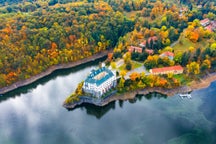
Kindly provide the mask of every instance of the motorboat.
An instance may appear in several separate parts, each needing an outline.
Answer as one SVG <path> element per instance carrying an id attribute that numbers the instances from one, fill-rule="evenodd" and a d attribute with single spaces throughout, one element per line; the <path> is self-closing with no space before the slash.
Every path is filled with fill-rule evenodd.
<path id="1" fill-rule="evenodd" d="M 185 98 L 186 97 L 191 99 L 192 98 L 191 94 L 187 93 L 188 94 L 180 94 L 178 95 L 182 98 Z"/>

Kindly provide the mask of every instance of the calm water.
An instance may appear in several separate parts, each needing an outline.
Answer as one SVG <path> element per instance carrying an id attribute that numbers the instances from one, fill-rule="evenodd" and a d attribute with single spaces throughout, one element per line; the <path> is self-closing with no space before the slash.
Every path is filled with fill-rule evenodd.
<path id="1" fill-rule="evenodd" d="M 192 92 L 193 99 L 181 99 L 177 96 L 169 97 L 164 97 L 158 94 L 152 94 L 144 97 L 137 97 L 137 100 L 121 102 L 114 102 L 102 108 L 88 105 L 78 108 L 72 111 L 68 111 L 62 107 L 62 103 L 67 96 L 73 91 L 78 83 L 85 78 L 90 71 L 95 65 L 63 71 L 60 71 L 50 77 L 48 77 L 30 86 L 26 87 L 0 98 L 0 144 L 89 144 L 176 144 L 216 144 L 216 81 L 208 88 Z"/>

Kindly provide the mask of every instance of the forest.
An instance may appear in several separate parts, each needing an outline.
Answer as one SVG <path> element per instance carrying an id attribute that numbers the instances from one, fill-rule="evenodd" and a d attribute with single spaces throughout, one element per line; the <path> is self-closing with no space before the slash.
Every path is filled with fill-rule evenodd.
<path id="1" fill-rule="evenodd" d="M 94 54 L 104 50 L 113 48 L 119 40 L 117 39 L 133 29 L 134 21 L 126 18 L 122 13 L 113 11 L 112 7 L 108 4 L 104 2 L 97 2 L 93 3 L 83 2 L 76 2 L 74 3 L 62 4 L 45 7 L 41 3 L 41 7 L 34 7 L 29 11 L 22 7 L 22 11 L 18 10 L 19 6 L 11 7 L 10 12 L 5 13 L 0 15 L 0 61 L 0 87 L 9 85 L 18 80 L 26 79 L 41 72 L 46 70 L 49 67 L 57 64 L 71 62 L 88 57 Z M 0 10 L 2 11 L 10 9 L 7 7 Z"/>
<path id="2" fill-rule="evenodd" d="M 148 69 L 160 66 L 168 66 L 178 62 L 184 66 L 193 61 L 201 65 L 205 62 L 209 65 L 208 58 L 212 57 L 212 66 L 214 63 L 214 49 L 209 46 L 215 42 L 215 34 L 204 29 L 199 25 L 201 19 L 208 18 L 214 21 L 216 11 L 215 7 L 216 1 L 198 0 L 191 0 L 187 1 L 181 0 L 175 0 L 171 1 L 163 0 L 60 0 L 4 0 L 0 0 L 0 71 L 0 87 L 8 86 L 17 81 L 27 79 L 44 71 L 51 66 L 64 63 L 73 62 L 88 57 L 105 50 L 110 50 L 114 49 L 113 59 L 121 58 L 127 50 L 128 46 L 133 45 L 137 46 L 142 41 L 150 37 L 157 36 L 157 41 L 151 41 L 146 43 L 146 48 L 154 51 L 155 55 L 148 55 L 145 51 L 141 54 L 137 53 L 132 53 L 130 59 L 143 62 Z M 177 54 L 173 61 L 169 61 L 165 59 L 159 59 L 158 55 L 165 50 L 173 52 L 177 50 L 170 47 L 174 42 L 185 43 L 180 37 L 184 37 L 195 44 L 208 40 L 209 49 L 187 47 Z M 189 49 L 191 53 L 186 53 Z M 206 57 L 210 52 L 210 57 Z M 208 68 L 206 65 L 203 69 Z M 198 6 L 203 8 L 197 8 Z"/>

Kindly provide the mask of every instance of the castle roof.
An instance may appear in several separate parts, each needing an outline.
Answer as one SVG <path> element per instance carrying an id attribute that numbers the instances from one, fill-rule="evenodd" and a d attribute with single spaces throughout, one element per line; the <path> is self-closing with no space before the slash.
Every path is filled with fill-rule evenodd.
<path id="1" fill-rule="evenodd" d="M 85 81 L 87 83 L 96 84 L 98 86 L 105 82 L 105 81 L 113 76 L 114 76 L 113 72 L 107 68 L 105 67 L 101 67 L 103 68 L 100 68 L 96 70 L 92 70 L 91 72 Z"/>

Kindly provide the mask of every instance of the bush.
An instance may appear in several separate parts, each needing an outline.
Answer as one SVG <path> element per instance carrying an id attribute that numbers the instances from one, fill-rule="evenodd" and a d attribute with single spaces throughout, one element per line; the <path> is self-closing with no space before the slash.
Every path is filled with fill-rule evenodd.
<path id="1" fill-rule="evenodd" d="M 131 70 L 132 66 L 131 62 L 127 62 L 126 65 L 126 70 Z"/>

